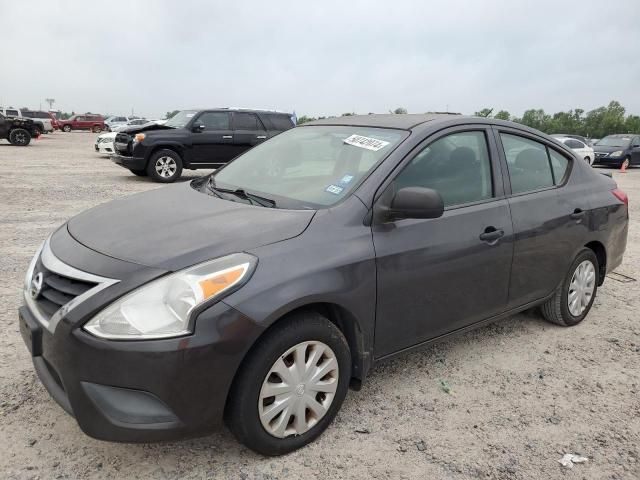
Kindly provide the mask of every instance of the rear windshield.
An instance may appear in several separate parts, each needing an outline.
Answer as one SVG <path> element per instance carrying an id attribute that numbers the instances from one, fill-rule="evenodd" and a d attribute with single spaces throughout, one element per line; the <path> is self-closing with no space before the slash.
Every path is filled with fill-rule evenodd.
<path id="1" fill-rule="evenodd" d="M 330 206 L 345 198 L 362 179 L 366 176 L 408 135 L 407 131 L 353 126 L 310 126 L 291 129 L 257 146 L 240 156 L 212 176 L 216 186 L 233 189 L 241 188 L 247 192 L 271 198 L 282 208 L 317 208 Z"/>

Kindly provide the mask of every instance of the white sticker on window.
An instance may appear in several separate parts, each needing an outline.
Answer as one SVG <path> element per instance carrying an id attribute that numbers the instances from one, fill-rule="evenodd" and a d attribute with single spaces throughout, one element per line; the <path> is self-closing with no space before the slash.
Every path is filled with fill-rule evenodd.
<path id="1" fill-rule="evenodd" d="M 190 114 L 186 114 L 187 119 L 188 118 L 192 118 L 195 114 L 196 113 L 188 113 Z"/>
<path id="2" fill-rule="evenodd" d="M 330 184 L 332 185 L 327 186 L 325 190 L 326 192 L 331 193 L 335 195 L 339 195 L 344 189 L 345 188 L 336 185 Z"/>
<path id="3" fill-rule="evenodd" d="M 377 151 L 387 146 L 390 142 L 380 140 L 373 138 L 357 135 L 352 135 L 344 140 L 344 143 L 354 146 L 362 148 L 373 151 Z"/>

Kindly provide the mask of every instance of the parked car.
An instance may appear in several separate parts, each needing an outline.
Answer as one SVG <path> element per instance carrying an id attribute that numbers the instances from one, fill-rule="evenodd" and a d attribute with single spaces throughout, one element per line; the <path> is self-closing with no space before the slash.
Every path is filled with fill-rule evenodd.
<path id="1" fill-rule="evenodd" d="M 262 142 L 286 130 L 294 127 L 290 114 L 266 111 L 237 109 L 203 109 L 199 110 L 183 110 L 162 125 L 156 123 L 134 128 L 127 128 L 116 136 L 115 144 L 116 154 L 111 158 L 114 162 L 128 169 L 136 175 L 148 175 L 155 181 L 167 183 L 177 180 L 181 175 L 183 168 L 191 169 L 218 168 L 245 151 Z"/>
<path id="2" fill-rule="evenodd" d="M 99 133 L 106 128 L 102 116 L 91 114 L 83 114 L 81 115 L 74 115 L 66 120 L 59 120 L 60 127 L 64 132 L 69 132 L 73 130 L 88 130 Z"/>
<path id="3" fill-rule="evenodd" d="M 98 153 L 105 155 L 110 155 L 114 153 L 114 143 L 116 132 L 107 132 L 98 136 L 94 145 L 95 151 Z"/>
<path id="4" fill-rule="evenodd" d="M 0 111 L 5 117 L 26 118 L 30 118 L 33 122 L 33 126 L 36 132 L 33 136 L 37 137 L 41 134 L 53 130 L 50 122 L 45 123 L 45 121 L 38 119 L 33 118 L 28 115 L 24 114 L 22 110 L 11 107 L 5 108 L 0 107 Z"/>
<path id="5" fill-rule="evenodd" d="M 125 125 L 131 120 L 133 119 L 133 117 L 121 116 L 109 116 L 105 121 L 105 130 L 112 131 L 113 128 L 118 126 Z"/>
<path id="6" fill-rule="evenodd" d="M 136 127 L 144 125 L 151 122 L 149 120 L 142 118 L 136 118 L 138 119 L 133 119 L 124 124 L 113 125 L 110 129 L 113 132 L 118 132 L 122 131 L 131 127 Z"/>
<path id="7" fill-rule="evenodd" d="M 30 118 L 42 122 L 44 129 L 44 133 L 49 133 L 53 132 L 56 128 L 56 122 L 55 118 L 49 112 L 41 111 L 22 111 L 22 115 L 27 118 Z"/>
<path id="8" fill-rule="evenodd" d="M 575 138 L 563 137 L 556 137 L 557 140 L 564 144 L 569 148 L 573 150 L 576 154 L 585 160 L 589 165 L 593 165 L 595 157 L 594 151 L 592 147 L 579 140 Z"/>
<path id="9" fill-rule="evenodd" d="M 593 146 L 595 153 L 595 164 L 610 165 L 618 167 L 629 167 L 635 165 L 640 164 L 640 135 L 636 134 L 618 134 L 607 136 L 600 140 Z"/>
<path id="10" fill-rule="evenodd" d="M 561 143 L 528 127 L 495 119 L 446 115 L 368 115 L 325 119 L 291 129 L 253 148 L 206 177 L 105 203 L 71 219 L 46 240 L 27 269 L 19 326 L 40 379 L 56 401 L 73 416 L 86 434 L 103 440 L 146 442 L 205 434 L 225 420 L 239 441 L 265 455 L 283 454 L 315 440 L 334 419 L 349 388 L 359 389 L 373 363 L 539 305 L 546 320 L 564 327 L 579 325 L 586 317 L 607 274 L 621 264 L 628 232 L 628 199 L 612 179 L 590 168 Z M 207 125 L 197 112 L 182 113 L 184 125 Z"/>
<path id="11" fill-rule="evenodd" d="M 26 118 L 14 116 L 10 117 L 6 117 L 3 113 L 0 113 L 0 138 L 3 138 L 7 140 L 12 144 L 18 146 L 27 146 L 33 137 L 37 138 L 40 133 L 33 120 Z"/>
<path id="12" fill-rule="evenodd" d="M 571 138 L 576 139 L 580 141 L 585 144 L 589 145 L 589 141 L 587 138 L 580 135 L 570 134 L 551 134 L 552 137 L 557 138 Z"/>

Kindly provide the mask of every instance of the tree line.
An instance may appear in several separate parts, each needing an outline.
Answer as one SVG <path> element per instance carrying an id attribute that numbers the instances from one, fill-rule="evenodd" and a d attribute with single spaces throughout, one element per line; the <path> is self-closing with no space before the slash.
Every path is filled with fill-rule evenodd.
<path id="1" fill-rule="evenodd" d="M 626 110 L 619 102 L 614 100 L 607 105 L 588 111 L 578 108 L 572 110 L 550 114 L 541 109 L 530 109 L 525 111 L 521 117 L 512 116 L 507 110 L 499 110 L 494 114 L 495 108 L 485 108 L 474 113 L 478 116 L 507 120 L 522 124 L 549 134 L 556 133 L 575 134 L 590 138 L 601 138 L 607 135 L 618 133 L 640 133 L 640 116 L 630 114 L 626 116 Z M 328 117 L 312 117 L 304 115 L 298 118 L 298 124 L 300 124 L 319 119 L 323 119 Z M 401 107 L 389 112 L 397 114 L 407 113 L 406 109 Z M 353 113 L 345 113 L 341 116 L 355 115 Z"/>

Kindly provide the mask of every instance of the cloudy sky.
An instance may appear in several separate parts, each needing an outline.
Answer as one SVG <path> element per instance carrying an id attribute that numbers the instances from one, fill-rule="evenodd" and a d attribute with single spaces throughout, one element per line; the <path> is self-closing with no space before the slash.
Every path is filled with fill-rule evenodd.
<path id="1" fill-rule="evenodd" d="M 0 101 L 6 106 L 37 108 L 48 96 L 56 99 L 55 108 L 65 111 L 140 114 L 155 118 L 169 110 L 199 106 L 236 106 L 279 109 L 307 115 L 382 112 L 401 106 L 412 112 L 443 110 L 471 113 L 489 105 L 518 115 L 534 106 L 551 112 L 578 107 L 588 110 L 618 99 L 630 113 L 640 114 L 640 0 L 527 1 L 523 0 L 371 1 L 162 1 L 28 1 L 0 0 L 2 51 L 0 66 Z"/>

